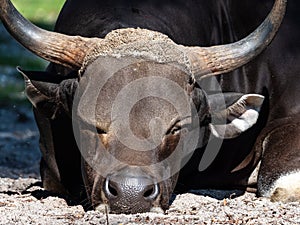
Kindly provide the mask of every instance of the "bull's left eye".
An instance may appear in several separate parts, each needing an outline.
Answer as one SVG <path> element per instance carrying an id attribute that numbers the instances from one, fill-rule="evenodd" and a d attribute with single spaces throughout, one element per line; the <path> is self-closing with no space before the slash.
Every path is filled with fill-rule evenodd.
<path id="1" fill-rule="evenodd" d="M 174 134 L 178 134 L 181 130 L 181 126 L 176 126 L 171 129 L 171 134 L 176 135 Z"/>
<path id="2" fill-rule="evenodd" d="M 180 130 L 181 132 L 181 127 L 182 126 L 177 125 L 173 126 L 169 132 L 170 134 L 175 135 L 179 134 Z"/>

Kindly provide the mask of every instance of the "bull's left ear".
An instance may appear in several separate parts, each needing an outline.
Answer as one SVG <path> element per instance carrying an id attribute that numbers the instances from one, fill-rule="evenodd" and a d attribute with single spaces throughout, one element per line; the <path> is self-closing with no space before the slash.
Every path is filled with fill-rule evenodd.
<path id="1" fill-rule="evenodd" d="M 238 136 L 250 128 L 256 123 L 264 100 L 264 96 L 257 94 L 246 94 L 241 97 L 232 104 L 225 109 L 217 112 L 212 112 L 212 123 L 209 124 L 209 127 L 213 135 L 219 138 L 229 139 L 234 138 Z M 236 94 L 237 97 L 240 94 Z"/>

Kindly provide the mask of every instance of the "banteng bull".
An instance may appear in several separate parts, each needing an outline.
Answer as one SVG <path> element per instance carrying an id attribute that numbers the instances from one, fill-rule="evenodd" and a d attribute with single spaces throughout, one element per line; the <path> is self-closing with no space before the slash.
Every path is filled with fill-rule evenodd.
<path id="1" fill-rule="evenodd" d="M 101 1 L 89 0 L 85 1 L 75 0 L 66 2 L 58 18 L 54 33 L 34 26 L 19 14 L 9 0 L 0 0 L 0 17 L 6 27 L 19 42 L 39 56 L 51 62 L 45 72 L 33 72 L 20 70 L 25 79 L 27 96 L 34 106 L 35 117 L 40 131 L 41 173 L 44 188 L 53 192 L 67 194 L 80 201 L 87 197 L 94 208 L 101 210 L 108 208 L 110 212 L 125 213 L 165 210 L 168 206 L 170 196 L 177 184 L 177 189 L 214 188 L 257 188 L 258 195 L 284 201 L 299 200 L 300 121 L 299 117 L 300 105 L 297 98 L 300 88 L 299 42 L 300 36 L 298 29 L 300 24 L 296 10 L 300 8 L 297 0 L 290 0 L 287 17 L 274 43 L 256 58 L 270 43 L 278 29 L 284 16 L 287 0 L 276 0 L 270 13 L 264 20 L 273 3 L 271 0 L 211 1 L 167 0 L 163 1 L 119 0 Z"/>

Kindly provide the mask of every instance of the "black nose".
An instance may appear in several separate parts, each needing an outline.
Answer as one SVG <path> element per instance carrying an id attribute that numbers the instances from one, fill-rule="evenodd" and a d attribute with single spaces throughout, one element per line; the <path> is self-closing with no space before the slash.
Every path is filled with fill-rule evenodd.
<path id="1" fill-rule="evenodd" d="M 109 206 L 111 211 L 115 213 L 140 213 L 149 211 L 152 207 L 154 202 L 159 195 L 159 186 L 153 182 L 153 180 L 144 176 L 131 176 L 127 174 L 121 175 L 111 176 L 106 179 L 103 190 L 108 201 Z"/>

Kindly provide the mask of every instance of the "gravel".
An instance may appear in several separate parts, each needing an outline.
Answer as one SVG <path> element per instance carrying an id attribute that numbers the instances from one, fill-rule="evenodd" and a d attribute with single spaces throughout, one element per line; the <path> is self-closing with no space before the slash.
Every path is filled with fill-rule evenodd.
<path id="1" fill-rule="evenodd" d="M 225 198 L 221 200 L 206 196 L 189 193 L 178 195 L 172 203 L 169 210 L 164 214 L 160 213 L 148 213 L 129 215 L 124 215 L 104 214 L 94 211 L 85 212 L 81 205 L 69 206 L 64 199 L 50 195 L 38 185 L 40 184 L 39 179 L 27 178 L 12 179 L 8 178 L 0 178 L 1 187 L 0 192 L 0 224 L 51 224 L 56 225 L 71 224 L 75 224 L 79 225 L 84 224 L 300 224 L 300 212 L 299 203 L 273 203 L 265 198 L 258 198 L 253 194 L 247 193 L 239 197 L 233 198 Z M 207 190 L 205 192 L 212 194 L 221 191 Z"/>

